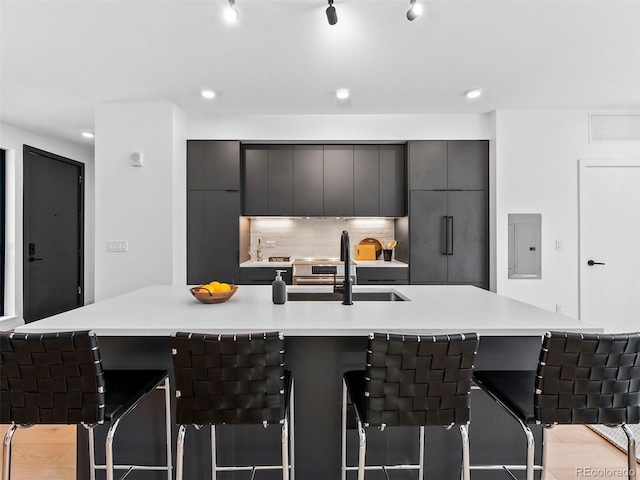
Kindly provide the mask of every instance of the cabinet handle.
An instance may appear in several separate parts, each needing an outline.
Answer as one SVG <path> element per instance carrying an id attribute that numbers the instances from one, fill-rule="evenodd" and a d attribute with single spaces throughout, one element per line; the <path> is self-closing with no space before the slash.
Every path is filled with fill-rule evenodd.
<path id="1" fill-rule="evenodd" d="M 448 255 L 449 235 L 448 221 L 448 217 L 443 215 L 442 219 L 444 222 L 443 228 L 444 232 L 444 239 L 442 253 L 444 255 Z"/>
<path id="2" fill-rule="evenodd" d="M 450 240 L 450 248 L 448 251 L 448 255 L 453 255 L 454 234 L 453 225 L 453 216 L 449 216 L 448 218 L 450 231 L 450 235 L 448 235 Z"/>

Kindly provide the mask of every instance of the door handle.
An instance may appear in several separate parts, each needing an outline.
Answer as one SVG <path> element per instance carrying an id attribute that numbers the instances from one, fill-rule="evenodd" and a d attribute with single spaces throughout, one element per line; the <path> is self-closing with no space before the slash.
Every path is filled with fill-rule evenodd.
<path id="1" fill-rule="evenodd" d="M 29 262 L 40 261 L 44 259 L 42 258 L 36 258 L 32 256 L 31 255 L 28 259 Z"/>
<path id="2" fill-rule="evenodd" d="M 449 225 L 450 229 L 450 233 L 449 237 L 450 243 L 450 249 L 448 249 L 448 255 L 453 255 L 454 234 L 453 225 L 453 220 L 454 220 L 453 216 L 449 216 L 448 218 L 450 221 Z"/>
<path id="3" fill-rule="evenodd" d="M 600 262 L 596 262 L 593 260 L 588 260 L 587 264 L 590 266 L 599 265 L 605 265 L 605 263 Z"/>
<path id="4" fill-rule="evenodd" d="M 444 255 L 448 255 L 449 237 L 449 225 L 448 218 L 450 217 L 444 216 L 442 218 L 443 222 L 444 234 L 444 242 L 443 247 L 441 253 Z"/>

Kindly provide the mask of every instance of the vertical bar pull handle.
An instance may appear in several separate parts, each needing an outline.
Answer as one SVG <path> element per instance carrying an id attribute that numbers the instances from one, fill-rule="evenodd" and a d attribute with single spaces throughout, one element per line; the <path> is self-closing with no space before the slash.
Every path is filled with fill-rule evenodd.
<path id="1" fill-rule="evenodd" d="M 442 253 L 444 255 L 448 255 L 449 235 L 448 221 L 448 217 L 447 216 L 443 216 L 442 218 L 443 222 L 443 229 L 444 233 Z"/>
<path id="2" fill-rule="evenodd" d="M 448 219 L 448 224 L 450 232 L 451 233 L 447 235 L 449 239 L 450 243 L 450 248 L 448 248 L 448 255 L 453 255 L 454 236 L 453 225 L 453 216 L 449 216 Z"/>

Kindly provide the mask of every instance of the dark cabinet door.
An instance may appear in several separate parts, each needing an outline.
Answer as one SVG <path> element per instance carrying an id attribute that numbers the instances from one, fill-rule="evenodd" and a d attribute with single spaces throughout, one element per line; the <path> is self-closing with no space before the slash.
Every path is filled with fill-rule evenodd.
<path id="1" fill-rule="evenodd" d="M 354 167 L 353 176 L 353 214 L 356 216 L 379 216 L 380 190 L 380 185 L 382 180 L 379 175 L 379 151 L 377 145 L 355 145 L 353 153 L 353 163 Z"/>
<path id="2" fill-rule="evenodd" d="M 484 284 L 488 282 L 487 208 L 487 195 L 485 191 L 449 191 L 448 196 L 449 231 L 451 248 L 448 257 L 448 282 L 453 283 L 467 283 Z"/>
<path id="3" fill-rule="evenodd" d="M 263 146 L 252 145 L 244 147 L 244 174 L 243 197 L 243 214 L 249 216 L 267 215 L 269 206 L 268 175 L 268 146 Z"/>
<path id="4" fill-rule="evenodd" d="M 187 186 L 188 190 L 240 190 L 240 141 L 233 141 L 187 140 Z"/>
<path id="5" fill-rule="evenodd" d="M 390 217 L 401 217 L 406 215 L 406 174 L 405 145 L 379 145 L 379 216 Z"/>
<path id="6" fill-rule="evenodd" d="M 290 145 L 270 145 L 268 151 L 268 170 L 266 178 L 268 178 L 268 215 L 276 215 L 289 216 L 294 214 L 293 201 L 293 147 Z"/>
<path id="7" fill-rule="evenodd" d="M 409 217 L 410 227 L 410 277 L 411 283 L 446 283 L 448 279 L 446 245 L 447 191 L 432 191 L 420 190 L 410 192 L 410 213 Z"/>
<path id="8" fill-rule="evenodd" d="M 447 177 L 447 141 L 410 141 L 407 145 L 408 153 L 409 175 L 409 190 L 445 190 L 448 188 Z"/>
<path id="9" fill-rule="evenodd" d="M 293 145 L 293 199 L 294 215 L 301 216 L 323 216 L 323 200 L 324 196 L 323 191 L 323 145 Z"/>
<path id="10" fill-rule="evenodd" d="M 324 148 L 324 209 L 323 214 L 327 216 L 353 216 L 353 168 L 353 145 L 326 145 Z"/>
<path id="11" fill-rule="evenodd" d="M 232 279 L 237 282 L 239 278 L 239 218 L 241 213 L 240 192 L 204 190 L 193 190 L 188 192 L 187 207 L 187 280 L 188 284 L 202 284 L 217 279 Z"/>
<path id="12" fill-rule="evenodd" d="M 447 146 L 448 150 L 448 188 L 451 190 L 488 190 L 488 172 L 489 154 L 488 141 L 449 141 Z"/>

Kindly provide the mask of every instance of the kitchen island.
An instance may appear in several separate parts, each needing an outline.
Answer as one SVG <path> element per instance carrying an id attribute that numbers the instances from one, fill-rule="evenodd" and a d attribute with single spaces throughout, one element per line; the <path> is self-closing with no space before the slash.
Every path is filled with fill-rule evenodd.
<path id="1" fill-rule="evenodd" d="M 345 370 L 364 369 L 366 338 L 369 332 L 434 334 L 476 332 L 481 336 L 475 367 L 479 369 L 535 369 L 542 334 L 549 330 L 591 332 L 602 332 L 603 328 L 566 317 L 471 286 L 354 286 L 353 293 L 393 291 L 402 301 L 356 301 L 348 307 L 337 301 L 289 301 L 284 305 L 272 305 L 269 286 L 240 286 L 236 294 L 226 303 L 209 305 L 199 303 L 185 286 L 151 286 L 16 328 L 20 332 L 38 332 L 92 329 L 98 334 L 105 368 L 172 368 L 169 337 L 175 331 L 226 333 L 281 331 L 286 337 L 286 364 L 295 377 L 295 449 L 297 478 L 304 480 L 334 480 L 339 478 L 341 375 Z M 518 427 L 480 391 L 473 390 L 471 413 L 471 463 L 499 462 L 520 463 L 524 460 L 524 441 Z M 127 431 L 116 448 L 125 461 L 137 461 L 143 450 L 148 463 L 162 461 L 162 409 L 160 394 L 157 399 L 151 398 L 120 429 Z M 256 454 L 266 463 L 278 457 L 278 428 L 248 430 L 244 427 L 230 427 L 220 432 L 220 461 L 254 461 Z M 429 427 L 426 444 L 427 478 L 442 479 L 457 478 L 460 453 L 458 432 Z M 373 461 L 399 462 L 414 461 L 417 456 L 417 433 L 405 428 L 374 432 L 369 438 L 368 457 Z M 208 438 L 206 432 L 190 432 L 187 443 L 186 478 L 205 478 L 209 469 Z M 79 431 L 79 455 L 78 478 L 86 478 L 85 432 L 81 427 Z M 146 422 L 157 423 L 157 445 L 141 445 L 142 438 L 148 438 L 148 429 L 141 431 Z M 288 292 L 328 292 L 328 287 L 288 286 Z M 351 464 L 357 451 L 355 434 L 349 434 Z M 474 472 L 474 479 L 491 478 L 491 472 Z M 393 479 L 413 478 L 399 471 Z M 279 478 L 266 472 L 259 479 Z M 384 477 L 371 473 L 371 480 Z M 148 474 L 143 478 L 161 478 Z"/>

